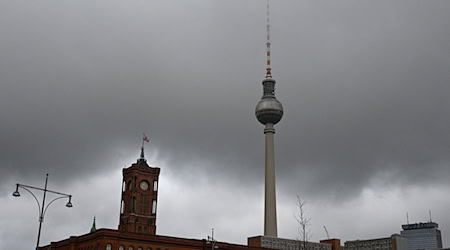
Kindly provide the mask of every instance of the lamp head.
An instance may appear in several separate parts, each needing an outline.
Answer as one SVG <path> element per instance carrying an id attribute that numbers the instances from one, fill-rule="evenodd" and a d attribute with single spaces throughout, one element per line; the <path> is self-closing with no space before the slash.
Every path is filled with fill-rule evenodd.
<path id="1" fill-rule="evenodd" d="M 18 190 L 19 186 L 19 184 L 16 184 L 16 191 L 14 191 L 12 195 L 15 197 L 20 197 L 20 194 Z"/>
<path id="2" fill-rule="evenodd" d="M 71 196 L 69 196 L 69 200 L 67 204 L 66 203 L 66 207 L 70 208 L 74 207 L 73 206 L 71 202 Z"/>

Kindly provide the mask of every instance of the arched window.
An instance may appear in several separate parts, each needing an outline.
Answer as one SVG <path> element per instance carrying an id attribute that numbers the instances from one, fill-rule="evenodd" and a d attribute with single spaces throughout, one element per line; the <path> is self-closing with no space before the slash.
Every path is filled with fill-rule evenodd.
<path id="1" fill-rule="evenodd" d="M 120 211 L 122 215 L 124 212 L 124 208 L 125 204 L 123 199 L 121 202 L 121 206 Z"/>
<path id="2" fill-rule="evenodd" d="M 147 200 L 147 195 L 145 195 L 144 198 L 143 204 L 144 202 L 144 208 L 143 206 L 144 211 L 142 212 L 147 213 L 147 209 L 148 211 L 147 207 L 148 199 Z"/>
<path id="3" fill-rule="evenodd" d="M 144 206 L 144 195 L 142 194 L 140 194 L 140 198 L 139 203 L 140 206 L 139 209 L 141 213 L 145 213 Z"/>
<path id="4" fill-rule="evenodd" d="M 133 197 L 129 197 L 129 202 L 127 206 L 128 206 L 128 212 L 131 212 L 129 213 L 133 212 L 133 204 L 132 206 L 133 202 Z"/>
<path id="5" fill-rule="evenodd" d="M 152 214 L 156 214 L 156 210 L 157 202 L 158 201 L 154 200 L 152 202 Z"/>
<path id="6" fill-rule="evenodd" d="M 135 249 L 131 246 L 127 249 L 129 250 L 133 250 Z"/>
<path id="7" fill-rule="evenodd" d="M 154 180 L 153 185 L 153 191 L 158 191 L 158 181 L 156 180 Z"/>
<path id="8" fill-rule="evenodd" d="M 127 182 L 123 181 L 122 190 L 124 193 L 126 190 L 126 183 Z"/>
<path id="9" fill-rule="evenodd" d="M 132 185 L 133 185 L 131 180 L 130 182 L 129 180 L 128 186 L 128 190 L 132 190 Z"/>
<path id="10" fill-rule="evenodd" d="M 124 250 L 124 246 L 121 245 L 119 248 L 119 250 Z"/>
<path id="11" fill-rule="evenodd" d="M 112 250 L 112 245 L 108 243 L 106 246 L 106 250 Z"/>

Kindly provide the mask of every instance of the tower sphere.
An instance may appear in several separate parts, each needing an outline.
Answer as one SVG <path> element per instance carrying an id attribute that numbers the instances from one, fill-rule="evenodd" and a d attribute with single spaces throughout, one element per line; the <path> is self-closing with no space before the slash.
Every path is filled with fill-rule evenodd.
<path id="1" fill-rule="evenodd" d="M 271 78 L 265 78 L 262 83 L 264 87 L 264 92 L 263 96 L 257 105 L 255 110 L 255 114 L 259 122 L 263 124 L 271 123 L 274 124 L 278 123 L 281 119 L 283 115 L 283 109 L 282 105 L 275 97 L 275 85 L 276 81 Z"/>

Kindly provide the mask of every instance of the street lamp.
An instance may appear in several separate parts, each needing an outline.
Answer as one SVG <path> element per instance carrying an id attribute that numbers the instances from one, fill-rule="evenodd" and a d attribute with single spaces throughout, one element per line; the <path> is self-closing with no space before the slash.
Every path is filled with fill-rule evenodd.
<path id="1" fill-rule="evenodd" d="M 20 197 L 19 188 L 21 188 L 27 191 L 33 196 L 37 203 L 39 212 L 39 225 L 37 241 L 36 248 L 37 249 L 39 248 L 39 244 L 41 232 L 41 229 L 45 214 L 49 206 L 55 201 L 59 199 L 65 198 L 69 199 L 67 203 L 66 202 L 66 207 L 70 208 L 74 206 L 73 205 L 71 201 L 72 195 L 62 193 L 50 190 L 47 189 L 48 178 L 48 174 L 46 174 L 46 178 L 45 185 L 44 189 L 17 183 L 16 186 L 16 190 L 11 194 L 15 197 Z M 42 207 L 38 200 L 36 196 L 30 189 L 32 189 L 44 192 L 42 202 Z M 45 201 L 47 192 L 55 194 L 60 196 L 55 198 L 51 201 L 45 206 Z"/>
<path id="2" fill-rule="evenodd" d="M 211 250 L 218 249 L 219 249 L 219 245 L 218 247 L 217 242 L 214 238 L 214 228 L 212 228 L 212 236 L 207 236 L 207 239 L 206 244 L 211 244 Z"/>

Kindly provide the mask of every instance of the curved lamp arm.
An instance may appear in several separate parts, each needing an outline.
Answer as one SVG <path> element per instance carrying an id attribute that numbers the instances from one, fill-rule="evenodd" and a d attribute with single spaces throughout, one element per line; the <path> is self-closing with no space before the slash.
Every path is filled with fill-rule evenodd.
<path id="1" fill-rule="evenodd" d="M 47 210 L 50 205 L 51 204 L 55 201 L 59 199 L 65 198 L 69 198 L 69 196 L 61 196 L 59 197 L 58 197 L 49 202 L 45 208 L 43 214 L 42 213 L 42 217 L 43 219 Z"/>
<path id="2" fill-rule="evenodd" d="M 19 184 L 19 185 L 16 186 L 19 187 L 27 191 L 33 196 L 37 203 L 38 207 L 38 211 L 39 217 L 41 216 L 40 212 L 41 208 L 41 206 L 37 198 L 34 193 L 27 188 Z"/>

